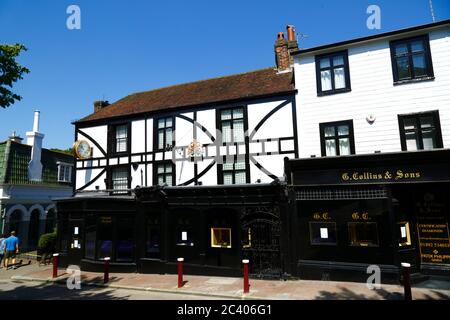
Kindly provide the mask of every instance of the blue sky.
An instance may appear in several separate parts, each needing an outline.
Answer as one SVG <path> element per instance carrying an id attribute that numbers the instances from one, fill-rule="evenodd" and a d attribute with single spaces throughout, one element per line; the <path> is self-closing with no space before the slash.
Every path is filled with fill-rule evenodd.
<path id="1" fill-rule="evenodd" d="M 306 39 L 300 39 L 300 47 L 305 48 L 432 22 L 428 0 L 284 0 L 280 1 L 250 0 L 153 1 L 123 0 L 43 0 L 39 1 L 11 0 L 0 0 L 0 43 L 23 43 L 29 49 L 18 60 L 32 71 L 15 85 L 15 91 L 23 96 L 23 100 L 6 109 L 0 109 L 0 140 L 5 140 L 14 129 L 23 137 L 32 128 L 33 110 L 41 110 L 41 131 L 45 134 L 44 147 L 68 148 L 73 144 L 74 128 L 70 123 L 89 114 L 93 111 L 93 101 L 104 99 L 113 102 L 131 93 L 191 81 L 253 70 L 274 65 L 273 47 L 277 32 L 284 31 L 287 24 L 294 24 L 298 32 L 308 35 Z M 381 30 L 369 30 L 366 26 L 366 9 L 371 3 L 381 7 Z M 66 28 L 67 6 L 75 4 L 81 8 L 81 30 L 70 30 Z M 436 22 L 450 18 L 450 0 L 433 0 Z"/>

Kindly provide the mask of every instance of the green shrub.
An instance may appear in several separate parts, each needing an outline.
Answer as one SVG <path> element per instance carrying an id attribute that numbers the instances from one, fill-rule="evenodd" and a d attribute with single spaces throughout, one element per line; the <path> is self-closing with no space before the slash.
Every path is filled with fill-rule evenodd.
<path id="1" fill-rule="evenodd" d="M 50 248 L 55 246 L 56 242 L 57 234 L 55 229 L 52 233 L 50 233 L 42 234 L 40 238 L 38 243 L 38 247 L 43 248 Z"/>

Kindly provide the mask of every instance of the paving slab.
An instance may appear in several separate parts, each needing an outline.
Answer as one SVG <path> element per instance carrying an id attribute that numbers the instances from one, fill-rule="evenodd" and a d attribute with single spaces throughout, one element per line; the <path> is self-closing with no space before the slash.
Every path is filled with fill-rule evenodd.
<path id="1" fill-rule="evenodd" d="M 250 293 L 243 295 L 243 280 L 239 278 L 200 276 L 184 275 L 184 284 L 182 288 L 177 288 L 178 275 L 169 274 L 110 273 L 110 280 L 107 284 L 103 284 L 103 273 L 81 271 L 81 285 L 88 285 L 135 290 L 171 293 L 180 293 L 191 295 L 236 299 L 265 299 L 290 300 L 403 300 L 403 286 L 383 284 L 379 288 L 373 290 L 367 287 L 365 283 L 328 281 L 298 280 L 272 280 L 250 279 Z M 66 282 L 69 276 L 65 269 L 58 269 L 58 278 L 52 280 L 52 266 L 42 266 L 30 265 L 14 270 L 0 270 L 0 279 L 11 279 L 17 281 Z M 429 299 L 450 300 L 450 291 L 446 281 L 442 284 L 443 290 L 425 286 L 412 288 L 413 299 Z"/>

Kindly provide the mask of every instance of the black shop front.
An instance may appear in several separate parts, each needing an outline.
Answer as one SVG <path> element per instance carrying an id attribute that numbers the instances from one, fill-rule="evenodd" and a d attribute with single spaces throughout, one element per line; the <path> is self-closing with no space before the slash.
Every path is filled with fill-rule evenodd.
<path id="1" fill-rule="evenodd" d="M 401 271 L 401 262 L 411 263 L 413 276 L 419 279 L 431 274 L 450 275 L 450 241 L 448 223 L 450 216 L 450 150 L 423 151 L 285 160 L 286 175 L 291 189 L 296 196 L 291 209 L 291 244 L 291 268 L 296 276 L 306 279 L 341 280 L 365 281 L 373 272 L 374 268 L 380 268 L 382 282 L 391 283 L 399 282 Z"/>
<path id="2" fill-rule="evenodd" d="M 242 259 L 250 259 L 250 272 L 253 277 L 281 278 L 289 265 L 288 256 L 284 253 L 288 240 L 288 233 L 283 233 L 281 229 L 286 223 L 288 212 L 288 204 L 285 186 L 279 183 L 267 184 L 220 186 L 170 187 L 152 187 L 130 190 L 128 195 L 118 195 L 95 192 L 59 200 L 57 204 L 59 220 L 58 227 L 60 266 L 64 267 L 73 264 L 81 266 L 81 270 L 102 271 L 105 256 L 111 258 L 110 266 L 112 272 L 171 273 L 176 273 L 177 258 L 184 257 L 184 271 L 188 274 L 235 276 L 242 276 Z"/>

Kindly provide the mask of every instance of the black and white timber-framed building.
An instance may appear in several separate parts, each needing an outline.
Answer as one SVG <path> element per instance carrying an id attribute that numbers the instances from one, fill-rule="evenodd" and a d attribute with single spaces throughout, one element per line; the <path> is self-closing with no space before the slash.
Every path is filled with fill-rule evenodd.
<path id="1" fill-rule="evenodd" d="M 94 104 L 95 113 L 75 122 L 75 147 L 81 150 L 76 164 L 74 197 L 58 201 L 60 264 L 80 264 L 83 270 L 101 268 L 103 257 L 111 257 L 111 264 L 116 270 L 146 272 L 175 272 L 177 257 L 186 258 L 186 272 L 198 274 L 241 275 L 241 259 L 249 257 L 251 273 L 255 276 L 343 279 L 366 279 L 367 266 L 375 264 L 381 267 L 383 281 L 398 281 L 400 262 L 410 262 L 417 273 L 448 273 L 449 257 L 448 235 L 450 164 L 448 149 L 450 145 L 449 77 L 450 21 L 436 23 L 316 48 L 299 50 L 292 27 L 288 27 L 288 40 L 281 32 L 275 45 L 276 67 L 169 87 L 130 95 L 112 104 L 101 101 Z M 424 225 L 433 225 L 440 236 L 428 242 Z M 434 216 L 423 216 L 429 210 Z"/>

